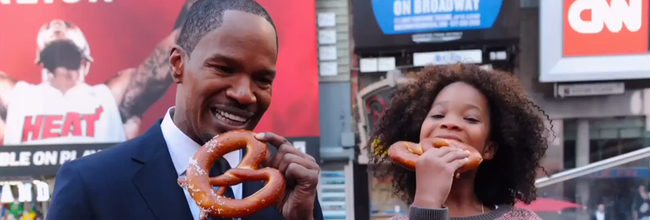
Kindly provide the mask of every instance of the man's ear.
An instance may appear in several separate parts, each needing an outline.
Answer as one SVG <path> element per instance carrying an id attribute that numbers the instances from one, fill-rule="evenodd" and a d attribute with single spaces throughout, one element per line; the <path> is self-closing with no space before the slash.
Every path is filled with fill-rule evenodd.
<path id="1" fill-rule="evenodd" d="M 176 45 L 174 45 L 171 50 L 169 59 L 170 65 L 171 63 L 172 75 L 173 81 L 178 84 L 182 83 L 184 74 L 184 66 L 186 62 L 187 57 L 186 51 L 183 50 L 180 46 Z"/>
<path id="2" fill-rule="evenodd" d="M 489 140 L 483 149 L 483 152 L 481 153 L 484 160 L 489 160 L 493 159 L 496 152 L 498 148 L 498 145 L 494 142 Z"/>

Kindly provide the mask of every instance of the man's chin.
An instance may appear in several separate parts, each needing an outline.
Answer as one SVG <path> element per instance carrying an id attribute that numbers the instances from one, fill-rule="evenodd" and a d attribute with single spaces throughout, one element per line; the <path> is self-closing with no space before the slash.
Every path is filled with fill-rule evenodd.
<path id="1" fill-rule="evenodd" d="M 247 130 L 251 130 L 247 124 L 241 125 L 231 125 L 217 124 L 219 125 L 214 125 L 212 126 L 216 129 L 210 131 L 206 131 L 202 132 L 201 139 L 206 142 L 213 138 L 214 136 L 233 130 L 238 130 L 242 129 Z"/>
<path id="2" fill-rule="evenodd" d="M 212 139 L 213 137 L 217 135 L 218 134 L 216 134 L 205 133 L 200 136 L 201 141 L 200 145 L 203 145 Z"/>

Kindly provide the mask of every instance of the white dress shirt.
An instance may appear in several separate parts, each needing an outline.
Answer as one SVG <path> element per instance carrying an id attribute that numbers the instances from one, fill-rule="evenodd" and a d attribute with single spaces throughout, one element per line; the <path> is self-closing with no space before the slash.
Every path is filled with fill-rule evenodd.
<path id="1" fill-rule="evenodd" d="M 190 160 L 201 146 L 190 138 L 175 125 L 171 117 L 174 111 L 174 107 L 169 108 L 162 121 L 161 126 L 162 133 L 166 143 L 174 166 L 177 174 L 179 176 L 184 173 L 188 166 Z M 198 220 L 200 209 L 190 195 L 188 191 L 184 189 L 184 193 L 194 220 Z M 226 154 L 224 156 L 230 166 L 235 167 L 239 164 L 242 157 L 240 149 Z M 231 186 L 235 199 L 241 199 L 242 197 L 242 183 Z"/>

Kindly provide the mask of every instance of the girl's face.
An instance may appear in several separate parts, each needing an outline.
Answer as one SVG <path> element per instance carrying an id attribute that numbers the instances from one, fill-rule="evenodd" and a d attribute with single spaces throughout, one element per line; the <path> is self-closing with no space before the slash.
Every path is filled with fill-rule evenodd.
<path id="1" fill-rule="evenodd" d="M 487 151 L 492 151 L 492 148 L 485 149 L 490 133 L 490 111 L 487 99 L 481 92 L 469 84 L 462 82 L 455 82 L 444 87 L 439 93 L 435 99 L 426 117 L 421 126 L 420 136 L 420 140 L 433 137 L 449 139 L 453 139 L 473 147 L 483 154 L 484 159 L 491 159 L 492 153 L 487 153 Z"/>

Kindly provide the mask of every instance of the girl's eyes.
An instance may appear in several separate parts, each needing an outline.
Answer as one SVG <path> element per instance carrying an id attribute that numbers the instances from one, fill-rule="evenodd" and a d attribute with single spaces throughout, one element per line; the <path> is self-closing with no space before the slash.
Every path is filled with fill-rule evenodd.
<path id="1" fill-rule="evenodd" d="M 473 124 L 478 123 L 481 121 L 476 118 L 472 117 L 465 117 L 464 120 L 468 121 L 468 122 Z M 441 119 L 445 117 L 445 115 L 441 114 L 434 114 L 430 116 L 431 118 L 436 119 Z"/>
<path id="2" fill-rule="evenodd" d="M 479 123 L 480 121 L 478 119 L 469 117 L 464 119 L 468 121 L 471 123 Z"/>

